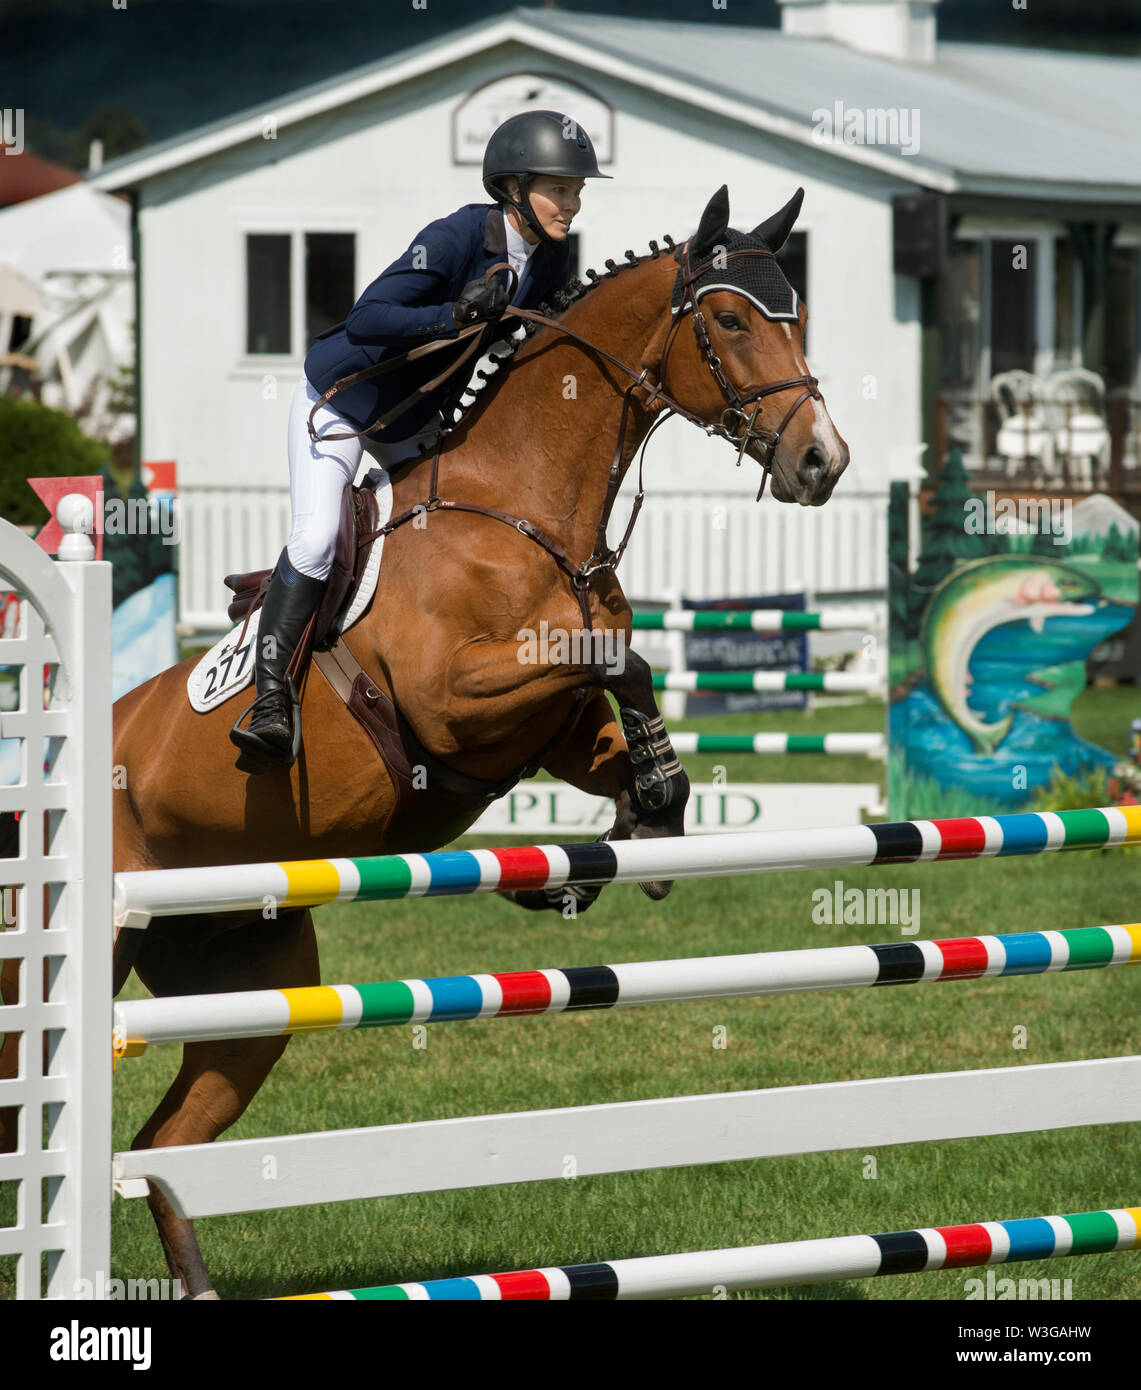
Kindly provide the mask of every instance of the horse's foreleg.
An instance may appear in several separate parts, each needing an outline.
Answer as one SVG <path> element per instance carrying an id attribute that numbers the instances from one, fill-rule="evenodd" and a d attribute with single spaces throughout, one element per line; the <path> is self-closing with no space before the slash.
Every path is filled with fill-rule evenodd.
<path id="1" fill-rule="evenodd" d="M 288 1036 L 187 1044 L 184 1048 L 182 1065 L 173 1085 L 132 1143 L 132 1149 L 157 1148 L 173 1145 L 207 1143 L 218 1137 L 241 1116 L 289 1042 Z M 192 1221 L 177 1216 L 164 1194 L 151 1182 L 147 1200 L 172 1277 L 180 1282 L 184 1298 L 216 1298 Z"/>
<path id="2" fill-rule="evenodd" d="M 136 964 L 140 979 L 158 996 L 318 985 L 320 973 L 310 911 L 293 909 L 272 920 L 255 920 L 219 931 L 216 921 L 203 917 L 160 919 L 143 933 Z M 198 1042 L 184 1046 L 182 1066 L 172 1086 L 131 1144 L 134 1149 L 212 1142 L 243 1114 L 288 1043 L 288 1036 Z M 186 1297 L 215 1297 L 191 1221 L 176 1216 L 165 1196 L 152 1183 L 148 1202 L 173 1277 L 181 1281 Z"/>

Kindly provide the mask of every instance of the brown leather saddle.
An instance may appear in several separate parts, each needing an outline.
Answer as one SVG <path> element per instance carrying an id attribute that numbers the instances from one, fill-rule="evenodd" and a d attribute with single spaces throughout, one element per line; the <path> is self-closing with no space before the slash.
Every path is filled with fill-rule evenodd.
<path id="1" fill-rule="evenodd" d="M 534 775 L 555 745 L 571 730 L 588 690 L 579 690 L 570 715 L 553 739 L 509 777 L 496 783 L 474 778 L 447 765 L 425 748 L 382 685 L 362 668 L 341 637 L 341 623 L 361 585 L 378 528 L 379 507 L 372 490 L 354 487 L 345 489 L 332 568 L 326 592 L 287 669 L 301 695 L 310 663 L 315 664 L 368 736 L 394 782 L 398 801 L 382 830 L 391 851 L 424 846 L 426 834 L 438 837 L 446 822 L 455 821 L 453 838 L 467 828 L 474 813 L 512 789 L 519 781 Z M 227 576 L 224 582 L 234 594 L 227 611 L 231 622 L 244 622 L 263 602 L 273 570 L 268 569 Z M 453 815 L 442 814 L 439 798 L 423 795 L 427 789 L 447 795 Z"/>

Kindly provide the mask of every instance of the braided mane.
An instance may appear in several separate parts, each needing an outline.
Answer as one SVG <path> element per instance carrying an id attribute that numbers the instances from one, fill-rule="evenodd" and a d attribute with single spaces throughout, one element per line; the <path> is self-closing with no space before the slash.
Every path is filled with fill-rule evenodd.
<path id="1" fill-rule="evenodd" d="M 466 388 L 457 411 L 454 428 L 469 422 L 492 393 L 490 389 L 502 379 L 518 352 L 544 325 L 525 320 L 512 331 L 509 337 L 496 343 L 496 349 L 489 358 L 493 371 L 478 369 Z M 553 294 L 551 301 L 543 301 L 537 307 L 537 312 L 556 319 L 569 308 L 602 284 L 612 280 L 623 271 L 675 252 L 677 243 L 668 234 L 663 237 L 665 247 L 660 246 L 656 240 L 650 240 L 649 252 L 639 257 L 628 248 L 623 264 L 607 258 L 605 273 L 601 275 L 592 268 L 585 271 L 586 281 L 574 277 Z"/>

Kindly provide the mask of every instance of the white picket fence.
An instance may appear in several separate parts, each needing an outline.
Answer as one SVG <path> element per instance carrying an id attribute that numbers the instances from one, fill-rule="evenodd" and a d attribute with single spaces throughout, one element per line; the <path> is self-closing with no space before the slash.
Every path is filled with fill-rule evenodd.
<path id="1" fill-rule="evenodd" d="M 0 890 L 4 890 L 0 960 L 19 962 L 19 1003 L 0 1004 L 0 1034 L 20 1036 L 17 1075 L 0 1083 L 0 1108 L 18 1110 L 17 1152 L 0 1154 L 0 1193 L 7 1203 L 16 1191 L 15 1225 L 0 1225 L 0 1259 L 16 1257 L 16 1298 L 76 1298 L 82 1281 L 109 1277 L 111 1180 L 111 1060 L 106 1038 L 111 1016 L 111 793 L 111 566 L 94 560 L 55 564 L 23 532 L 0 520 L 0 582 L 22 597 L 18 630 L 0 641 L 0 667 L 19 668 L 18 708 L 0 713 L 0 738 L 21 741 L 21 773 L 16 784 L 0 786 L 0 817 L 20 813 L 18 857 L 0 859 Z M 45 668 L 50 679 L 51 697 L 46 699 Z"/>
<path id="2" fill-rule="evenodd" d="M 750 492 L 656 492 L 650 488 L 620 573 L 625 594 L 635 603 L 659 601 L 664 594 L 679 593 L 696 600 L 805 591 L 817 595 L 885 592 L 886 586 L 886 495 L 881 492 L 851 492 L 841 488 L 824 508 L 803 508 L 766 501 L 757 506 Z M 290 516 L 288 488 L 214 487 L 186 487 L 179 496 L 179 612 L 183 635 L 228 631 L 223 575 L 272 566 L 288 536 Z M 615 544 L 625 528 L 627 512 L 621 499 L 611 526 L 611 542 Z"/>

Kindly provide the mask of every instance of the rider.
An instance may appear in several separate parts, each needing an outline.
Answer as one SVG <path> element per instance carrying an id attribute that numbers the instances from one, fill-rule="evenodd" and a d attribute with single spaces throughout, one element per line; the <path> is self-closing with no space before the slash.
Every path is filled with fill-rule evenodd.
<path id="1" fill-rule="evenodd" d="M 310 438 L 307 421 L 316 404 L 334 382 L 436 338 L 454 338 L 462 326 L 497 319 L 508 306 L 506 276 L 482 280 L 489 267 L 507 260 L 518 275 L 515 305 L 532 309 L 569 279 L 568 235 L 586 178 L 602 178 L 590 138 L 572 119 L 551 111 L 529 111 L 506 120 L 491 136 L 483 161 L 483 186 L 495 205 L 469 204 L 427 226 L 403 254 L 365 290 L 344 322 L 326 331 L 313 343 L 292 400 L 288 435 L 292 517 L 290 538 L 278 561 L 262 607 L 256 654 L 256 697 L 248 729 L 233 728 L 230 739 L 257 764 L 292 764 L 292 701 L 284 674 L 309 620 L 320 602 L 332 564 L 344 488 L 354 482 L 365 449 L 384 467 L 412 458 L 444 428 L 468 381 L 463 371 L 376 433 L 363 434 L 419 385 L 440 373 L 450 355 L 447 350 L 342 390 L 314 414 L 315 441 Z M 326 435 L 354 435 L 333 441 Z"/>

